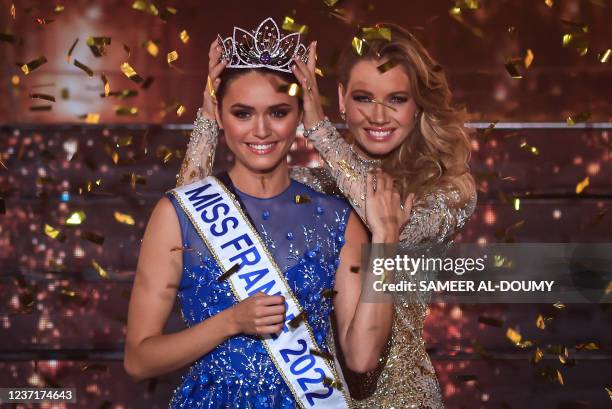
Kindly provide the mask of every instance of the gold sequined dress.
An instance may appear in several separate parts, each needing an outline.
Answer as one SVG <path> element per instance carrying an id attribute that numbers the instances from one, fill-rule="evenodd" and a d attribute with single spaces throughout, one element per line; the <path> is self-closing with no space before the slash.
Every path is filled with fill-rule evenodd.
<path id="1" fill-rule="evenodd" d="M 355 408 L 406 409 L 439 409 L 444 407 L 440 390 L 434 368 L 426 351 L 422 333 L 427 310 L 427 297 L 418 298 L 397 303 L 391 336 L 377 369 L 364 375 L 345 373 Z M 328 124 L 310 135 L 309 139 L 325 161 L 327 167 L 321 168 L 294 167 L 291 171 L 291 177 L 320 191 L 332 194 L 341 192 L 350 202 L 361 218 L 365 221 L 365 183 L 368 170 L 379 165 L 378 161 L 361 159 L 332 125 Z M 459 192 L 452 190 L 446 191 L 436 190 L 416 198 L 409 221 L 400 234 L 400 247 L 407 249 L 417 245 L 432 245 L 450 242 L 454 233 L 463 227 L 464 223 L 474 211 L 476 200 L 475 191 L 468 203 L 460 207 L 452 205 L 459 202 Z M 210 174 L 217 140 L 217 127 L 203 124 L 199 114 L 194 129 L 198 143 L 190 143 L 179 176 L 179 183 L 189 183 L 196 177 L 201 177 Z M 396 280 L 410 279 L 402 276 L 402 272 L 396 272 Z M 199 158 L 206 158 L 206 164 L 199 163 Z"/>

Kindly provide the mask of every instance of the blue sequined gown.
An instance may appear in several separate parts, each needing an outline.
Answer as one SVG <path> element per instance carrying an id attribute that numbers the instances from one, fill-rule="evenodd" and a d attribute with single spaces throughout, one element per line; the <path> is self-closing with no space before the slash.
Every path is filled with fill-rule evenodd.
<path id="1" fill-rule="evenodd" d="M 339 254 L 344 241 L 344 235 L 350 207 L 344 200 L 319 193 L 296 181 L 292 181 L 287 190 L 272 198 L 262 199 L 253 197 L 236 190 L 257 229 L 306 313 L 310 325 L 321 350 L 329 352 L 326 337 L 330 327 L 329 317 L 332 307 L 331 298 L 322 296 L 322 291 L 333 287 L 335 271 L 339 263 Z M 291 393 L 260 341 L 253 336 L 239 335 L 227 340 L 192 364 L 171 397 L 170 408 L 292 408 L 297 406 Z M 174 206 L 180 222 L 183 246 L 188 250 L 183 252 L 183 271 L 178 293 L 182 315 L 186 325 L 190 327 L 237 303 L 226 280 L 218 283 L 217 279 L 222 273 L 182 209 L 171 194 L 166 194 Z M 302 196 L 297 200 L 308 203 L 296 203 L 296 195 Z"/>

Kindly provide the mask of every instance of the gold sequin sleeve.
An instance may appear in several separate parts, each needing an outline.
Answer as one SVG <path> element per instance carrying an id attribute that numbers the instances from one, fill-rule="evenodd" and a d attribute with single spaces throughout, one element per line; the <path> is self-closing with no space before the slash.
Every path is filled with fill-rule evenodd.
<path id="1" fill-rule="evenodd" d="M 340 190 L 343 194 L 350 202 L 356 212 L 367 225 L 365 218 L 365 188 L 367 177 L 367 173 L 370 168 L 377 165 L 379 161 L 369 161 L 361 158 L 352 150 L 350 146 L 342 137 L 330 121 L 326 120 L 323 126 L 308 135 L 308 139 L 319 153 L 324 161 L 329 172 Z"/>
<path id="2" fill-rule="evenodd" d="M 194 126 L 180 170 L 177 176 L 177 187 L 188 184 L 207 176 L 211 174 L 218 137 L 219 129 L 215 120 L 203 118 L 201 108 L 198 110 Z"/>

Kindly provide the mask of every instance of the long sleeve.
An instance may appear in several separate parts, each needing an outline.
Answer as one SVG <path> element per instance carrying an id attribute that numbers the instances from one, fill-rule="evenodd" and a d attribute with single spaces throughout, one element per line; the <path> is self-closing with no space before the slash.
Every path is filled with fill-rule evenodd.
<path id="1" fill-rule="evenodd" d="M 403 248 L 415 245 L 426 244 L 439 244 L 448 241 L 456 231 L 460 230 L 474 211 L 477 199 L 476 190 L 472 192 L 469 200 L 461 206 L 455 206 L 460 201 L 459 192 L 455 189 L 446 190 L 438 189 L 425 194 L 425 195 L 414 203 L 409 221 L 400 233 L 400 241 Z"/>
<path id="2" fill-rule="evenodd" d="M 308 139 L 314 146 L 321 156 L 341 192 L 350 202 L 356 212 L 365 223 L 365 201 L 367 173 L 370 169 L 379 165 L 381 161 L 363 159 L 358 156 L 329 121 L 325 121 L 324 125 L 309 135 Z"/>
<path id="3" fill-rule="evenodd" d="M 197 115 L 180 171 L 177 177 L 177 186 L 186 185 L 211 174 L 218 137 L 219 129 L 216 121 L 202 117 L 201 109 L 198 109 Z M 204 164 L 202 162 L 204 157 Z"/>

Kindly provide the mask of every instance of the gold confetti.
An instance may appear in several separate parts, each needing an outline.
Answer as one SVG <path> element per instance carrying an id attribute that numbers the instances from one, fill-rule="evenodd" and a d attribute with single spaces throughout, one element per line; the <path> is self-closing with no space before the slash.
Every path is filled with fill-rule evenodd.
<path id="1" fill-rule="evenodd" d="M 299 91 L 299 85 L 296 83 L 292 83 L 288 86 L 287 93 L 290 96 L 297 96 Z"/>
<path id="2" fill-rule="evenodd" d="M 52 23 L 55 20 L 43 18 L 36 18 L 35 21 L 40 25 L 44 25 Z"/>
<path id="3" fill-rule="evenodd" d="M 57 229 L 56 229 L 52 226 L 48 224 L 44 224 L 44 233 L 49 237 L 53 239 L 55 239 L 61 242 L 63 242 L 66 238 L 66 236 Z"/>
<path id="4" fill-rule="evenodd" d="M 115 211 L 114 213 L 114 217 L 117 222 L 128 225 L 133 225 L 136 223 L 131 215 Z"/>
<path id="5" fill-rule="evenodd" d="M 182 116 L 186 109 L 184 105 L 179 104 L 176 110 L 176 113 L 178 117 Z"/>
<path id="6" fill-rule="evenodd" d="M 576 349 L 579 350 L 600 350 L 599 345 L 594 342 L 590 342 L 586 343 L 581 343 L 576 345 Z"/>
<path id="7" fill-rule="evenodd" d="M 323 383 L 324 385 L 333 387 L 339 390 L 342 390 L 343 386 L 342 383 L 337 380 L 332 379 L 328 377 L 325 377 L 323 381 Z"/>
<path id="8" fill-rule="evenodd" d="M 465 27 L 467 29 L 475 36 L 479 38 L 484 39 L 484 34 L 480 28 L 472 26 L 466 22 L 463 18 L 461 14 L 461 8 L 457 7 L 452 7 L 449 11 L 449 15 L 455 20 Z"/>
<path id="9" fill-rule="evenodd" d="M 335 297 L 338 292 L 332 288 L 328 288 L 321 291 L 321 296 L 325 298 L 331 298 Z"/>
<path id="10" fill-rule="evenodd" d="M 11 84 L 14 86 L 18 86 L 20 83 L 20 77 L 17 75 L 13 75 L 11 78 Z"/>
<path id="11" fill-rule="evenodd" d="M 111 37 L 89 37 L 86 39 L 86 43 L 89 47 L 95 57 L 100 57 L 106 54 L 106 46 L 111 44 Z"/>
<path id="12" fill-rule="evenodd" d="M 560 302 L 557 302 L 553 304 L 553 308 L 554 307 L 558 309 L 564 309 L 565 307 L 565 305 L 564 304 Z"/>
<path id="13" fill-rule="evenodd" d="M 520 62 L 520 60 L 514 59 L 507 61 L 505 65 L 506 70 L 510 76 L 514 79 L 519 79 L 523 78 L 518 67 Z"/>
<path id="14" fill-rule="evenodd" d="M 576 185 L 576 189 L 575 190 L 576 194 L 581 194 L 584 190 L 585 188 L 589 186 L 590 182 L 590 180 L 588 176 L 586 177 Z"/>
<path id="15" fill-rule="evenodd" d="M 506 336 L 513 344 L 517 345 L 521 342 L 522 338 L 521 334 L 517 331 L 511 328 L 507 328 Z"/>
<path id="16" fill-rule="evenodd" d="M 10 14 L 14 21 L 16 18 L 16 8 L 14 4 L 11 4 L 10 13 Z"/>
<path id="17" fill-rule="evenodd" d="M 572 25 L 573 27 L 581 30 L 581 32 L 577 32 L 567 33 L 563 34 L 562 39 L 562 43 L 563 47 L 570 47 L 574 48 L 578 51 L 579 55 L 584 56 L 588 51 L 589 46 L 587 34 L 588 32 L 588 25 L 582 25 L 579 23 L 575 23 L 561 20 L 566 24 Z"/>
<path id="18" fill-rule="evenodd" d="M 103 269 L 99 263 L 94 259 L 92 259 L 91 262 L 93 267 L 98 274 L 103 278 L 109 278 L 109 276 L 105 269 Z"/>
<path id="19" fill-rule="evenodd" d="M 185 29 L 181 31 L 179 35 L 180 40 L 185 44 L 189 42 L 190 37 L 187 31 Z"/>
<path id="20" fill-rule="evenodd" d="M 158 53 L 159 53 L 159 49 L 158 45 L 154 42 L 150 40 L 147 40 L 143 45 L 143 46 L 151 56 L 156 57 L 157 57 Z"/>
<path id="21" fill-rule="evenodd" d="M 119 137 L 119 138 L 116 145 L 119 149 L 119 147 L 124 147 L 132 145 L 133 141 L 133 136 L 131 135 L 127 135 L 129 136 L 125 136 Z"/>
<path id="22" fill-rule="evenodd" d="M 391 59 L 390 60 L 378 66 L 377 65 L 377 69 L 380 73 L 384 73 L 397 65 L 397 63 L 395 60 Z"/>
<path id="23" fill-rule="evenodd" d="M 105 239 L 104 236 L 93 232 L 87 231 L 86 231 L 82 233 L 81 238 L 85 240 L 89 241 L 100 246 L 103 245 Z"/>
<path id="24" fill-rule="evenodd" d="M 65 9 L 63 5 L 56 5 L 53 11 L 54 11 L 55 14 L 61 14 L 64 10 Z"/>
<path id="25" fill-rule="evenodd" d="M 357 55 L 362 56 L 363 50 L 363 45 L 364 41 L 361 39 L 357 37 L 354 37 L 352 41 L 352 46 Z"/>
<path id="26" fill-rule="evenodd" d="M 93 77 L 93 71 L 87 66 L 81 63 L 76 59 L 74 61 L 74 65 L 87 73 L 89 77 Z"/>
<path id="27" fill-rule="evenodd" d="M 136 83 L 140 83 L 144 80 L 139 76 L 133 68 L 128 62 L 125 62 L 121 64 L 120 68 L 121 70 L 128 78 Z"/>
<path id="28" fill-rule="evenodd" d="M 519 211 L 520 209 L 520 198 L 514 198 L 513 201 L 513 207 L 515 211 Z"/>
<path id="29" fill-rule="evenodd" d="M 568 126 L 572 126 L 578 123 L 586 122 L 589 118 L 590 118 L 591 114 L 590 112 L 581 112 L 575 115 L 571 115 L 567 117 L 566 122 Z"/>
<path id="30" fill-rule="evenodd" d="M 170 64 L 178 59 L 178 52 L 174 50 L 167 54 L 167 63 Z"/>
<path id="31" fill-rule="evenodd" d="M 119 116 L 137 116 L 139 111 L 138 107 L 131 107 L 115 106 L 114 109 L 116 115 Z"/>
<path id="32" fill-rule="evenodd" d="M 329 7 L 333 7 L 340 1 L 338 0 L 324 0 L 324 3 Z"/>
<path id="33" fill-rule="evenodd" d="M 394 107 L 381 101 L 376 99 L 372 99 L 371 102 L 377 104 L 379 104 L 395 112 L 397 112 L 397 109 Z"/>
<path id="34" fill-rule="evenodd" d="M 315 74 L 321 76 L 319 77 L 324 77 L 324 73 L 323 72 L 320 68 L 316 67 L 315 70 Z"/>
<path id="35" fill-rule="evenodd" d="M 391 41 L 392 37 L 391 30 L 386 27 L 379 27 L 375 26 L 373 27 L 363 27 L 362 29 L 363 35 L 363 39 L 367 41 L 376 40 L 382 40 Z"/>
<path id="36" fill-rule="evenodd" d="M 302 34 L 306 34 L 308 31 L 308 27 L 305 25 L 297 24 L 294 19 L 288 16 L 285 16 L 282 26 L 282 30 L 283 29 L 287 31 L 296 32 Z"/>
<path id="37" fill-rule="evenodd" d="M 288 325 L 292 328 L 297 328 L 300 324 L 301 322 L 305 320 L 307 316 L 306 311 L 302 310 L 304 311 L 301 312 L 295 317 L 289 321 Z"/>
<path id="38" fill-rule="evenodd" d="M 86 123 L 91 124 L 98 124 L 100 120 L 100 114 L 96 113 L 87 113 L 84 117 Z"/>
<path id="39" fill-rule="evenodd" d="M 82 211 L 76 211 L 78 212 L 73 212 L 66 221 L 66 225 L 74 226 L 82 224 L 86 217 L 85 213 Z"/>
<path id="40" fill-rule="evenodd" d="M 48 111 L 52 110 L 52 106 L 50 105 L 42 105 L 40 106 L 33 106 L 29 107 L 29 110 L 32 111 Z"/>
<path id="41" fill-rule="evenodd" d="M 545 0 L 544 3 L 550 8 L 552 8 L 553 4 L 553 0 Z"/>
<path id="42" fill-rule="evenodd" d="M 33 99 L 40 99 L 47 100 L 53 102 L 55 102 L 55 97 L 47 94 L 35 93 L 33 93 L 28 96 Z"/>
<path id="43" fill-rule="evenodd" d="M 491 326 L 501 328 L 503 324 L 504 323 L 500 320 L 496 318 L 484 316 L 479 316 L 477 321 L 480 323 Z"/>
<path id="44" fill-rule="evenodd" d="M 229 269 L 224 273 L 217 278 L 217 282 L 221 282 L 225 280 L 240 269 L 240 264 L 238 263 L 236 263 Z"/>
<path id="45" fill-rule="evenodd" d="M 607 49 L 606 51 L 599 54 L 598 55 L 597 57 L 600 63 L 606 63 L 610 60 L 610 56 L 612 55 L 612 49 Z"/>
<path id="46" fill-rule="evenodd" d="M 324 359 L 331 361 L 335 360 L 334 359 L 332 355 L 323 351 L 315 349 L 310 349 L 309 351 L 311 355 L 316 356 L 318 356 Z"/>
<path id="47" fill-rule="evenodd" d="M 47 62 L 46 56 L 42 56 L 25 64 L 22 64 L 20 67 L 26 76 L 27 75 Z"/>
<path id="48" fill-rule="evenodd" d="M 535 155 L 539 155 L 539 150 L 537 147 L 527 144 L 527 142 L 523 141 L 520 145 L 521 148 L 526 150 Z"/>
<path id="49" fill-rule="evenodd" d="M 480 4 L 479 0 L 455 0 L 455 7 L 464 7 L 471 10 L 475 10 L 480 8 Z"/>
<path id="50" fill-rule="evenodd" d="M 534 55 L 531 49 L 527 49 L 526 54 L 523 60 L 525 68 L 529 68 L 532 63 L 534 59 Z"/>
<path id="51" fill-rule="evenodd" d="M 110 92 L 110 85 L 108 80 L 105 74 L 103 72 L 101 75 L 101 79 L 103 83 L 104 87 L 104 94 L 102 94 L 106 97 L 109 96 Z"/>
<path id="52" fill-rule="evenodd" d="M 309 203 L 311 202 L 311 198 L 307 195 L 295 195 L 294 198 L 294 203 L 299 204 L 304 204 Z"/>
<path id="53" fill-rule="evenodd" d="M 539 314 L 536 320 L 536 325 L 539 329 L 543 329 L 542 330 L 546 328 L 545 321 L 542 315 L 540 314 Z"/>
<path id="54" fill-rule="evenodd" d="M 132 5 L 133 9 L 146 12 L 152 15 L 157 16 L 159 15 L 159 11 L 155 5 L 149 2 L 148 2 L 141 0 L 136 0 Z"/>
<path id="55" fill-rule="evenodd" d="M 70 61 L 71 56 L 79 40 L 79 38 L 76 38 L 70 48 L 66 57 L 66 60 L 69 61 Z"/>
<path id="56" fill-rule="evenodd" d="M 561 373 L 559 370 L 556 370 L 557 378 L 558 382 L 562 385 L 564 385 L 564 381 Z"/>
<path id="57" fill-rule="evenodd" d="M 540 362 L 542 360 L 543 356 L 543 352 L 538 346 L 534 352 L 533 362 L 536 364 Z"/>

